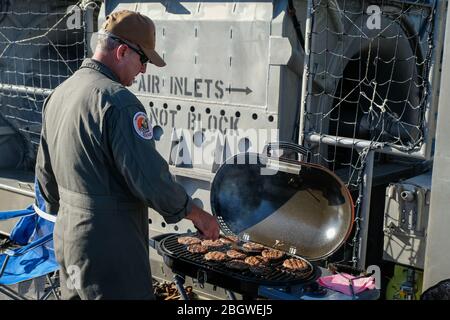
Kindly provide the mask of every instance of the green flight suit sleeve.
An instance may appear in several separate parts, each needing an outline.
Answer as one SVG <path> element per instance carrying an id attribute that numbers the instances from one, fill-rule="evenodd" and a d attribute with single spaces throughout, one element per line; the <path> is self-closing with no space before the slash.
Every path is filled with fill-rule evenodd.
<path id="1" fill-rule="evenodd" d="M 46 136 L 45 122 L 43 118 L 42 125 L 42 130 L 40 140 L 40 144 L 38 150 L 36 161 L 35 174 L 40 191 L 45 201 L 46 205 L 46 211 L 47 213 L 56 215 L 59 209 L 59 191 L 55 176 L 54 175 L 50 159 Z M 45 108 L 45 102 L 44 105 Z"/>
<path id="2" fill-rule="evenodd" d="M 162 215 L 167 223 L 176 223 L 186 216 L 192 210 L 192 200 L 187 194 L 183 187 L 175 181 L 168 168 L 168 164 L 155 148 L 153 138 L 150 138 L 152 129 L 139 133 L 136 128 L 138 120 L 147 119 L 144 107 L 137 105 L 133 105 L 128 107 L 118 108 L 112 105 L 105 116 L 105 127 L 115 165 L 121 173 L 133 194 Z"/>

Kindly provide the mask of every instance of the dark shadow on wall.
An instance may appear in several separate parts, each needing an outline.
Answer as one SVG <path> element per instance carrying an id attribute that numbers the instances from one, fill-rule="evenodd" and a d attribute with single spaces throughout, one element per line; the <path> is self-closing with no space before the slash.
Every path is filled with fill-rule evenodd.
<path id="1" fill-rule="evenodd" d="M 27 163 L 25 155 L 26 153 L 26 145 L 22 135 L 10 125 L 7 122 L 0 114 L 0 169 L 26 169 L 29 165 L 31 168 L 32 164 L 31 163 Z"/>

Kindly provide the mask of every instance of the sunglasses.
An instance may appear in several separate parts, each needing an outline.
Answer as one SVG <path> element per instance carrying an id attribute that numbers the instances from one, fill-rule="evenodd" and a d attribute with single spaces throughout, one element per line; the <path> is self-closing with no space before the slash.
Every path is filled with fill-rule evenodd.
<path id="1" fill-rule="evenodd" d="M 152 63 L 151 62 L 151 60 L 147 57 L 143 51 L 135 47 L 126 41 L 120 38 L 112 36 L 109 37 L 122 44 L 124 44 L 126 45 L 132 50 L 138 54 L 140 58 L 140 62 L 143 64 L 145 64 L 148 62 Z"/>

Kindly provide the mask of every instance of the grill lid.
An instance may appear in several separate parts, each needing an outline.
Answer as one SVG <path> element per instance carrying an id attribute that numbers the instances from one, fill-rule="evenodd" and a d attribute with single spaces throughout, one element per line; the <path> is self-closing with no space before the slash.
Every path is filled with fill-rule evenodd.
<path id="1" fill-rule="evenodd" d="M 218 170 L 212 183 L 211 192 L 211 206 L 213 214 L 216 215 L 224 233 L 238 235 L 245 240 L 253 241 L 313 260 L 323 259 L 336 251 L 348 237 L 351 230 L 354 218 L 353 202 L 349 191 L 336 175 L 322 166 L 293 160 L 278 161 L 261 154 L 251 153 L 242 153 L 234 156 L 226 161 Z"/>

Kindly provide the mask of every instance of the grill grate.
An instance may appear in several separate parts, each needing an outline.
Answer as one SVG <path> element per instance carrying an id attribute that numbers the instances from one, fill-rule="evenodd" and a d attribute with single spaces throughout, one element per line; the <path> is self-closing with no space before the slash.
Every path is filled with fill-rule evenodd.
<path id="1" fill-rule="evenodd" d="M 190 264 L 193 264 L 200 268 L 218 273 L 224 277 L 230 277 L 244 281 L 255 283 L 260 285 L 279 286 L 290 286 L 308 281 L 314 276 L 314 268 L 309 261 L 302 259 L 308 264 L 308 268 L 299 272 L 294 272 L 286 270 L 282 265 L 284 259 L 272 262 L 268 266 L 267 271 L 261 274 L 257 274 L 248 269 L 240 271 L 228 268 L 223 262 L 208 261 L 204 259 L 204 254 L 196 253 L 192 253 L 186 250 L 186 245 L 178 244 L 178 238 L 187 234 L 177 234 L 166 237 L 160 243 L 161 250 L 175 259 L 184 261 Z M 210 250 L 225 252 L 234 247 L 231 245 L 226 245 Z M 293 258 L 300 258 L 286 253 L 286 258 L 295 257 Z M 250 255 L 256 255 L 256 253 L 241 250 Z"/>

